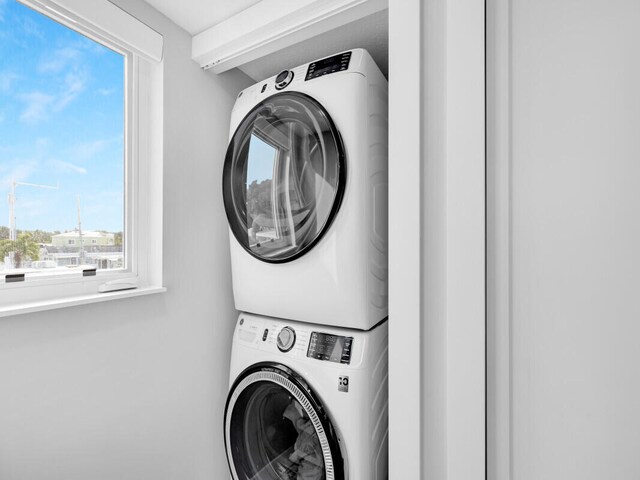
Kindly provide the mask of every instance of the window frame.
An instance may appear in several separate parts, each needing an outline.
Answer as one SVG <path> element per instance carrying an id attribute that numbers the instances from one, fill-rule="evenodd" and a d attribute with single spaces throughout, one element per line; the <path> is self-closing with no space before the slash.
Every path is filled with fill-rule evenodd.
<path id="1" fill-rule="evenodd" d="M 77 268 L 61 272 L 30 272 L 26 269 L 8 272 L 0 270 L 0 317 L 27 312 L 121 297 L 166 291 L 162 283 L 162 62 L 152 62 L 141 56 L 134 48 L 100 33 L 99 28 L 62 8 L 30 0 L 18 0 L 26 6 L 124 57 L 124 141 L 123 190 L 124 200 L 123 223 L 124 267 L 111 270 L 97 270 L 86 277 L 84 269 Z M 121 295 L 116 294 L 120 287 L 111 285 L 108 293 L 100 293 L 101 286 L 122 282 L 129 291 L 133 284 L 136 291 Z M 16 273 L 24 273 L 24 280 L 10 282 L 7 276 Z"/>

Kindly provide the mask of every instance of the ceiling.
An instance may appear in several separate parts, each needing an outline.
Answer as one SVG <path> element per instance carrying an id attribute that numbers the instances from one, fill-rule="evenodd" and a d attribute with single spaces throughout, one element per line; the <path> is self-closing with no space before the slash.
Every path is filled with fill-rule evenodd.
<path id="1" fill-rule="evenodd" d="M 259 2 L 261 0 L 182 0 L 178 1 L 174 0 L 144 0 L 193 36 L 235 15 Z"/>
<path id="2" fill-rule="evenodd" d="M 372 56 L 386 77 L 388 66 L 388 10 L 384 10 L 325 33 L 318 37 L 312 38 L 269 55 L 240 66 L 239 69 L 256 81 L 260 81 L 273 75 L 284 69 L 288 69 L 331 54 L 354 48 L 365 48 Z M 259 2 L 261 0 L 144 0 L 149 4 L 162 13 L 193 36 L 235 15 Z"/>
<path id="3" fill-rule="evenodd" d="M 388 66 L 388 10 L 384 10 L 348 24 L 279 51 L 243 65 L 238 68 L 255 80 L 260 81 L 278 73 L 284 69 L 289 69 L 316 59 L 346 50 L 357 48 L 365 48 L 372 56 L 383 73 L 387 78 Z"/>

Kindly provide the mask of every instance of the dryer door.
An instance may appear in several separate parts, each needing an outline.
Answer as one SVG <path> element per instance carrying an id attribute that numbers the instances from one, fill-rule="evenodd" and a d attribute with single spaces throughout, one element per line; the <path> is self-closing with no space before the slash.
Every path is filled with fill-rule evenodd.
<path id="1" fill-rule="evenodd" d="M 309 96 L 298 92 L 274 94 L 260 103 L 243 119 L 232 138 L 226 153 L 223 177 L 223 193 L 226 212 L 230 227 L 236 238 L 248 253 L 263 261 L 277 263 L 290 261 L 302 255 L 314 246 L 330 226 L 342 200 L 346 179 L 344 147 L 340 136 L 329 114 L 318 102 Z"/>
<path id="2" fill-rule="evenodd" d="M 267 364 L 258 364 L 246 370 L 235 382 L 228 397 L 225 413 L 225 443 L 229 465 L 234 480 L 294 480 L 298 479 L 313 480 L 345 480 L 344 464 L 334 429 L 318 399 L 302 380 L 289 369 L 281 365 Z"/>

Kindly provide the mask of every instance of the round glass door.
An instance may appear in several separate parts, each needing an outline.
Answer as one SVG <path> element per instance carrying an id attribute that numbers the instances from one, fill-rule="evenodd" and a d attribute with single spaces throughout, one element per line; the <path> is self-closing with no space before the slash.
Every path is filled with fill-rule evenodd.
<path id="1" fill-rule="evenodd" d="M 231 229 L 239 243 L 252 255 L 261 260 L 274 263 L 290 261 L 302 255 L 316 244 L 329 227 L 340 206 L 346 178 L 344 148 L 339 134 L 327 111 L 313 98 L 297 92 L 278 93 L 259 103 L 240 123 L 227 149 L 223 178 L 223 191 L 226 213 Z"/>
<path id="2" fill-rule="evenodd" d="M 234 480 L 344 480 L 343 464 L 338 445 L 332 426 L 316 399 L 292 372 L 282 367 L 261 365 L 245 372 L 234 386 L 228 399 L 225 415 L 225 439 L 229 464 Z"/>

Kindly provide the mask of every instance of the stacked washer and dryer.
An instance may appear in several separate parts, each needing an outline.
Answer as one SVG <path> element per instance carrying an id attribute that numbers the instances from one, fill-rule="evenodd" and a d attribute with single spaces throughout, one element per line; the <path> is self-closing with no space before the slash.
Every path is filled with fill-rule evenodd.
<path id="1" fill-rule="evenodd" d="M 231 116 L 231 136 L 224 164 L 223 195 L 230 231 L 230 246 L 234 299 L 240 313 L 233 338 L 229 392 L 225 411 L 224 432 L 229 467 L 234 480 L 378 480 L 387 479 L 387 381 L 388 377 L 387 322 L 387 81 L 365 49 L 353 49 L 288 70 L 240 92 Z"/>

